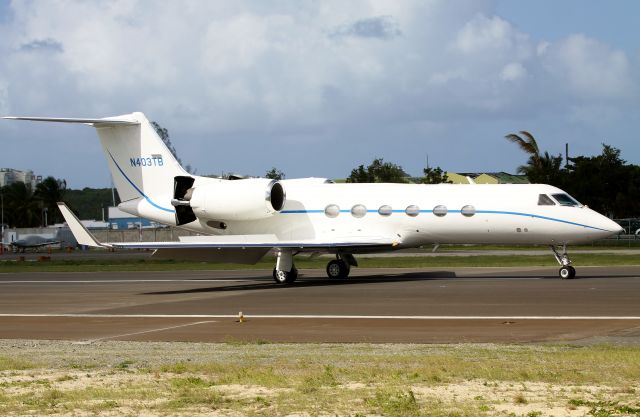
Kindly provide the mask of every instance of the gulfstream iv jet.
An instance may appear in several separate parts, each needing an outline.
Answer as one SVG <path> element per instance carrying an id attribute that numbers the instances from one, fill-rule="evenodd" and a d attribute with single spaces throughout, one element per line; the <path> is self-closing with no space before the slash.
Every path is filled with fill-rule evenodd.
<path id="1" fill-rule="evenodd" d="M 86 124 L 96 128 L 115 185 L 122 202 L 119 207 L 122 211 L 160 223 L 199 233 L 199 236 L 184 237 L 178 242 L 98 242 L 62 202 L 59 206 L 78 243 L 95 247 L 155 249 L 158 257 L 254 264 L 272 249 L 278 257 L 272 276 L 277 283 L 293 283 L 298 275 L 293 256 L 303 252 L 336 254 L 327 266 L 328 277 L 336 279 L 347 278 L 352 266 L 357 266 L 355 255 L 435 244 L 465 243 L 549 245 L 560 266 L 559 275 L 563 278 L 574 278 L 575 271 L 567 254 L 566 245 L 589 242 L 618 234 L 622 229 L 618 224 L 581 204 L 561 189 L 543 184 L 499 185 L 337 184 L 322 178 L 309 178 L 278 181 L 260 178 L 230 180 L 196 176 L 185 171 L 164 144 L 144 114 L 134 113 L 100 119 L 72 119 L 29 117 L 7 117 L 7 119 Z"/>

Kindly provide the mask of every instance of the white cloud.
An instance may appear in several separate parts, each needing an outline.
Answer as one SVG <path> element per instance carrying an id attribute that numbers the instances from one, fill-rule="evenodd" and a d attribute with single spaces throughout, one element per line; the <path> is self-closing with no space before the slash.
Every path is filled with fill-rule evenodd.
<path id="1" fill-rule="evenodd" d="M 527 72 L 523 65 L 517 62 L 513 62 L 504 66 L 500 74 L 500 79 L 507 81 L 515 81 L 520 79 L 526 76 Z"/>
<path id="2" fill-rule="evenodd" d="M 595 108 L 603 97 L 614 110 L 637 99 L 637 66 L 621 50 L 581 34 L 551 42 L 534 39 L 504 18 L 495 15 L 493 1 L 418 1 L 290 2 L 285 0 L 272 3 L 235 1 L 148 2 L 128 0 L 104 2 L 61 1 L 13 2 L 13 19 L 0 24 L 0 81 L 0 104 L 15 113 L 69 116 L 103 116 L 141 110 L 153 119 L 172 125 L 172 134 L 194 141 L 193 159 L 182 157 L 198 167 L 231 163 L 226 155 L 252 148 L 266 151 L 235 159 L 248 165 L 270 158 L 284 157 L 284 164 L 302 165 L 311 146 L 321 155 L 309 163 L 328 170 L 326 162 L 350 164 L 354 157 L 345 151 L 336 156 L 335 147 L 349 147 L 354 152 L 379 152 L 382 157 L 392 141 L 398 148 L 442 146 L 466 123 L 492 123 L 504 125 L 504 120 L 554 117 L 565 112 L 570 123 L 584 123 L 575 107 Z M 439 126 L 426 133 L 416 126 Z M 227 137 L 243 137 L 241 146 Z M 424 143 L 415 138 L 431 138 Z M 68 149 L 70 155 L 81 150 Z"/>
<path id="3" fill-rule="evenodd" d="M 576 34 L 562 40 L 556 44 L 550 46 L 544 62 L 546 68 L 551 74 L 569 85 L 572 91 L 582 97 L 607 98 L 619 98 L 631 96 L 636 91 L 636 86 L 632 77 L 629 60 L 624 52 L 614 49 L 603 43 L 580 34 Z"/>
<path id="4" fill-rule="evenodd" d="M 530 57 L 532 51 L 528 35 L 519 32 L 508 22 L 497 16 L 488 17 L 484 15 L 479 14 L 470 21 L 466 23 L 462 29 L 458 32 L 455 41 L 455 47 L 460 51 L 467 54 L 488 54 L 501 56 L 505 54 L 510 54 L 512 58 L 521 59 L 526 59 Z"/>

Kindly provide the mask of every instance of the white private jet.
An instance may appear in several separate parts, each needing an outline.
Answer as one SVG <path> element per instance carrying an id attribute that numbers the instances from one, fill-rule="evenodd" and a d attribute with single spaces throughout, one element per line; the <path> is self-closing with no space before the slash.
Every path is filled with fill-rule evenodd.
<path id="1" fill-rule="evenodd" d="M 119 207 L 122 211 L 160 223 L 183 228 L 202 235 L 183 238 L 178 242 L 101 243 L 94 238 L 62 202 L 59 206 L 79 244 L 99 247 L 156 249 L 155 256 L 177 259 L 193 259 L 253 264 L 273 249 L 278 256 L 272 275 L 278 284 L 294 283 L 298 274 L 293 257 L 300 252 L 330 253 L 337 256 L 326 265 L 329 278 L 347 278 L 352 266 L 357 266 L 354 254 L 388 251 L 432 244 L 469 243 L 502 244 L 548 244 L 560 265 L 560 278 L 572 278 L 576 275 L 566 250 L 568 244 L 584 243 L 618 234 L 622 229 L 618 224 L 579 203 L 561 189 L 543 184 L 499 185 L 337 184 L 321 177 L 278 181 L 260 178 L 229 180 L 190 175 L 180 165 L 162 141 L 144 114 L 137 112 L 125 115 L 100 119 L 79 119 L 28 117 L 5 117 L 7 119 L 86 124 L 96 128 L 116 187 L 122 202 Z"/>

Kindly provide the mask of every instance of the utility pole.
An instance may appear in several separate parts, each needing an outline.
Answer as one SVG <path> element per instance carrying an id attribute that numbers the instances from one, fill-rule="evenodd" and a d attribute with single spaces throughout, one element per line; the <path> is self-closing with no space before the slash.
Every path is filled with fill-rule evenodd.
<path id="1" fill-rule="evenodd" d="M 112 198 L 114 208 L 116 206 L 115 193 L 115 189 L 114 184 L 112 179 L 112 188 L 111 186 L 112 194 Z"/>
<path id="2" fill-rule="evenodd" d="M 4 202 L 3 195 L 0 191 L 0 204 L 1 208 L 0 227 L 1 232 L 0 235 L 0 254 L 4 254 Z"/>

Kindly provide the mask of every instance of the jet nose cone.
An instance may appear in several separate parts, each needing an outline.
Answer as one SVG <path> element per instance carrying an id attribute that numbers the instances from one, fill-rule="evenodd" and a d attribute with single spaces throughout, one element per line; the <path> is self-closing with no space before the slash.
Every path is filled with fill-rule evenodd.
<path id="1" fill-rule="evenodd" d="M 611 236 L 621 234 L 625 229 L 616 222 L 610 219 L 603 216 L 603 219 L 601 228 L 609 232 Z"/>

